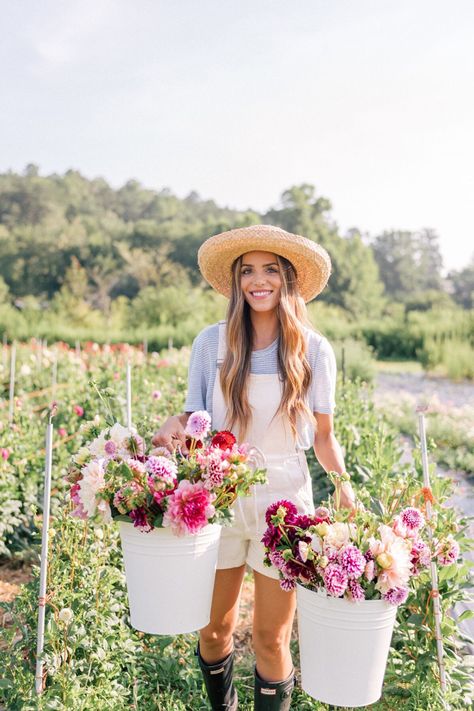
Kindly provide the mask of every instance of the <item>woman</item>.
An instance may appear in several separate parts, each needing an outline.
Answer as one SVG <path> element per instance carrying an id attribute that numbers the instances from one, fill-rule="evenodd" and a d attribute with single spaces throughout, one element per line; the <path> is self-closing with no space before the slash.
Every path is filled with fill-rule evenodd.
<path id="1" fill-rule="evenodd" d="M 179 444 L 185 452 L 184 426 L 191 412 L 204 409 L 211 413 L 213 429 L 230 429 L 237 438 L 259 448 L 265 457 L 268 484 L 253 487 L 252 496 L 237 500 L 234 525 L 223 528 L 209 625 L 201 630 L 197 653 L 212 709 L 237 709 L 237 695 L 232 682 L 233 656 L 233 633 L 237 624 L 240 593 L 246 564 L 253 568 L 255 587 L 253 644 L 256 657 L 255 676 L 255 709 L 289 710 L 294 681 L 294 672 L 289 645 L 296 603 L 296 593 L 281 590 L 277 571 L 263 566 L 264 548 L 261 539 L 266 526 L 264 515 L 268 504 L 284 498 L 292 500 L 301 513 L 314 513 L 310 476 L 304 450 L 313 445 L 317 458 L 326 471 L 345 472 L 342 453 L 333 431 L 335 376 L 334 353 L 328 341 L 312 329 L 306 314 L 306 303 L 322 291 L 329 277 L 331 264 L 327 252 L 314 242 L 272 226 L 258 225 L 231 230 L 211 237 L 199 248 L 198 261 L 202 274 L 212 287 L 229 298 L 226 320 L 205 328 L 194 340 L 189 371 L 188 394 L 183 414 L 169 418 L 153 439 L 154 444 L 172 449 Z M 342 506 L 354 509 L 354 496 L 350 483 L 340 484 L 339 501 Z"/>

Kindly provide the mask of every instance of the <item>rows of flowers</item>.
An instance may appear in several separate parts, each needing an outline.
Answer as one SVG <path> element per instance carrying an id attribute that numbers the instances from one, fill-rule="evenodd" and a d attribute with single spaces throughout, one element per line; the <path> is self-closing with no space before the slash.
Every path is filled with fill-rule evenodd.
<path id="1" fill-rule="evenodd" d="M 267 528 L 262 539 L 265 546 L 265 565 L 277 567 L 281 586 L 285 591 L 292 591 L 298 583 L 312 590 L 325 590 L 328 595 L 336 598 L 343 597 L 353 601 L 381 598 L 394 605 L 401 605 L 408 597 L 410 579 L 428 566 L 434 557 L 441 567 L 455 562 L 459 555 L 459 545 L 451 535 L 442 540 L 430 542 L 425 533 L 427 527 L 424 515 L 419 508 L 408 506 L 386 523 L 377 513 L 359 507 L 352 520 L 345 520 L 346 514 L 320 505 L 312 516 L 299 514 L 292 501 L 282 500 L 274 503 L 266 511 Z"/>
<path id="2" fill-rule="evenodd" d="M 132 521 L 136 527 L 149 531 L 156 527 L 168 527 L 177 535 L 194 534 L 210 523 L 230 523 L 233 516 L 231 507 L 238 495 L 247 496 L 252 485 L 266 483 L 266 473 L 259 450 L 244 443 L 238 444 L 230 431 L 211 431 L 211 416 L 205 411 L 197 411 L 190 416 L 185 427 L 187 450 L 185 454 L 179 445 L 173 453 L 165 447 L 156 447 L 147 453 L 145 441 L 134 428 L 127 428 L 118 423 L 101 431 L 93 421 L 83 428 L 84 437 L 88 439 L 74 456 L 68 469 L 67 478 L 71 484 L 70 497 L 73 503 L 72 515 L 83 519 L 90 518 L 106 524 L 114 519 Z"/>

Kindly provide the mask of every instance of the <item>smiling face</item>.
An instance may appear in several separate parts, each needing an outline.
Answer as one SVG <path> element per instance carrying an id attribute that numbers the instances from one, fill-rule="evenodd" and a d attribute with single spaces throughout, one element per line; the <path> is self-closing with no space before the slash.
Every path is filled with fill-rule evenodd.
<path id="1" fill-rule="evenodd" d="M 240 281 L 244 298 L 253 310 L 262 312 L 275 309 L 280 301 L 280 295 L 282 280 L 276 254 L 263 251 L 246 252 L 242 257 L 242 263 L 240 273 Z"/>

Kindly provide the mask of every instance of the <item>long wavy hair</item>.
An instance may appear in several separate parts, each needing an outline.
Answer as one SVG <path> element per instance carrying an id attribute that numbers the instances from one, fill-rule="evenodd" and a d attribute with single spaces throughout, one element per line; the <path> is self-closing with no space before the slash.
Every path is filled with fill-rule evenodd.
<path id="1" fill-rule="evenodd" d="M 276 255 L 282 282 L 277 313 L 280 329 L 280 335 L 278 353 L 278 370 L 283 389 L 280 405 L 274 417 L 280 413 L 287 415 L 293 435 L 297 438 L 297 416 L 308 417 L 316 429 L 316 419 L 307 404 L 306 397 L 311 384 L 312 372 L 306 356 L 306 341 L 303 326 L 312 328 L 304 300 L 298 292 L 296 271 L 292 263 L 281 255 Z M 248 397 L 248 377 L 250 372 L 253 337 L 249 303 L 245 300 L 241 285 L 241 267 L 243 254 L 232 263 L 232 288 L 226 316 L 226 325 L 227 352 L 220 369 L 220 383 L 227 410 L 226 427 L 230 430 L 237 426 L 239 440 L 244 442 L 252 416 L 252 411 Z"/>

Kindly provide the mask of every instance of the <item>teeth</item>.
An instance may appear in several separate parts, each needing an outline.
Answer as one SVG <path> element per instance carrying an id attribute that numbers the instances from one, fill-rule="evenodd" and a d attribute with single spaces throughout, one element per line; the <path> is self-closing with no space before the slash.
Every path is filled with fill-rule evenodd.
<path id="1" fill-rule="evenodd" d="M 260 292 L 253 292 L 251 293 L 255 296 L 261 296 L 266 295 L 272 293 L 269 291 L 264 291 Z"/>

